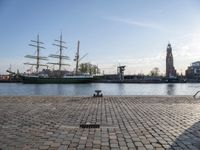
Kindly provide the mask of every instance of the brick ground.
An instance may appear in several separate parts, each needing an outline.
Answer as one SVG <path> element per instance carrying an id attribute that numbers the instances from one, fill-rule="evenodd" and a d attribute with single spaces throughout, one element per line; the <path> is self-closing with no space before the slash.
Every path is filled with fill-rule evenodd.
<path id="1" fill-rule="evenodd" d="M 21 149 L 26 150 L 30 149 L 34 150 L 39 149 L 43 150 L 48 149 L 54 150 L 55 149 L 63 150 L 67 149 L 71 150 L 76 149 L 111 149 L 115 150 L 120 149 L 136 149 L 140 150 L 153 149 L 159 150 L 166 149 L 193 149 L 191 150 L 200 149 L 200 100 L 195 100 L 190 97 L 148 97 L 146 96 L 142 97 L 138 96 L 132 97 L 105 97 L 101 98 L 83 97 L 33 97 L 29 96 L 23 97 L 13 97 L 0 97 L 0 149 L 11 150 Z M 79 128 L 80 124 L 100 124 L 100 129 L 85 129 Z"/>

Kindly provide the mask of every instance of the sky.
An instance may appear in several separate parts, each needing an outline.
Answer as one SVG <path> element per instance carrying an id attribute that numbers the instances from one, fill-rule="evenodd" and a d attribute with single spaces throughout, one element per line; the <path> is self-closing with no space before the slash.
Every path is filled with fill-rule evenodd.
<path id="1" fill-rule="evenodd" d="M 43 57 L 58 52 L 58 48 L 52 45 L 55 39 L 59 38 L 61 32 L 68 48 L 63 53 L 71 58 L 66 62 L 71 65 L 64 69 L 73 70 L 75 66 L 74 57 L 76 52 L 77 42 L 80 39 L 80 55 L 88 54 L 85 58 L 81 60 L 82 63 L 89 62 L 96 65 L 105 73 L 116 73 L 118 65 L 126 65 L 125 74 L 140 74 L 138 73 L 148 74 L 154 67 L 158 67 L 161 74 L 165 74 L 165 61 L 167 44 L 170 42 L 172 46 L 172 51 L 174 58 L 174 65 L 178 73 L 184 73 L 188 66 L 195 61 L 200 61 L 200 0 L 168 0 L 166 1 L 158 0 L 83 0 L 8 0 L 0 0 L 0 61 L 0 74 L 3 74 L 11 66 L 13 71 L 19 70 L 22 73 L 31 67 L 23 64 L 26 62 L 31 62 L 34 60 L 28 60 L 24 55 L 35 55 L 35 49 L 29 46 L 31 40 L 36 40 L 38 34 L 40 35 L 40 39 L 44 44 L 45 49 L 40 51 Z"/>

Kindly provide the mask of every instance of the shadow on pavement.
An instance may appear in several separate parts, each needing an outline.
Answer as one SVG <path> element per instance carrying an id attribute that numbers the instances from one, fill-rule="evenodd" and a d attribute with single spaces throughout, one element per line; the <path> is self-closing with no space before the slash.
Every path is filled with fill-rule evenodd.
<path id="1" fill-rule="evenodd" d="M 200 150 L 200 121 L 196 123 L 189 128 L 184 131 L 184 133 L 179 136 L 171 146 L 172 149 L 185 149 Z"/>

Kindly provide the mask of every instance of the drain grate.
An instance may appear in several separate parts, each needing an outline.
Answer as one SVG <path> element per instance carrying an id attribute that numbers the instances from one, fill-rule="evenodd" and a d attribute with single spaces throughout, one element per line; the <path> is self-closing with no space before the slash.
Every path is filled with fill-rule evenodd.
<path id="1" fill-rule="evenodd" d="M 98 124 L 80 124 L 80 128 L 100 128 L 100 125 Z"/>

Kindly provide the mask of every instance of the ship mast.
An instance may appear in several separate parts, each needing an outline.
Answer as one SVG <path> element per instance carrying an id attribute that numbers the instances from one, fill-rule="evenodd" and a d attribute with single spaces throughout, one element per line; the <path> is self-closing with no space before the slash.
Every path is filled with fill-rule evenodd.
<path id="1" fill-rule="evenodd" d="M 26 55 L 25 57 L 27 58 L 36 59 L 36 64 L 27 62 L 28 63 L 23 63 L 26 65 L 33 65 L 31 66 L 35 65 L 36 67 L 36 71 L 38 74 L 39 68 L 39 66 L 46 66 L 48 65 L 40 64 L 40 60 L 47 60 L 47 57 L 40 56 L 40 49 L 46 49 L 40 45 L 45 44 L 42 42 L 40 42 L 39 37 L 39 33 L 37 36 L 37 40 L 35 41 L 36 40 L 31 40 L 32 43 L 35 43 L 33 44 L 29 44 L 29 46 L 36 47 L 36 56 L 32 55 Z"/>
<path id="2" fill-rule="evenodd" d="M 53 40 L 57 43 L 52 45 L 59 47 L 59 55 L 54 54 L 50 54 L 49 57 L 54 58 L 60 59 L 59 60 L 59 62 L 57 63 L 53 63 L 49 62 L 48 64 L 58 65 L 59 67 L 59 71 L 61 71 L 63 65 L 68 65 L 70 64 L 63 64 L 62 61 L 64 59 L 70 60 L 69 59 L 69 57 L 67 56 L 65 56 L 62 54 L 64 49 L 66 49 L 68 48 L 63 45 L 67 42 L 62 41 L 62 34 L 61 32 L 60 39 L 58 40 Z"/>
<path id="3" fill-rule="evenodd" d="M 77 50 L 76 56 L 75 57 L 76 63 L 76 67 L 75 74 L 77 75 L 78 74 L 78 70 L 79 60 L 79 51 L 80 41 L 78 41 Z"/>
<path id="4" fill-rule="evenodd" d="M 80 59 L 81 61 L 84 57 L 88 55 L 88 53 L 87 53 L 80 58 L 79 51 L 80 45 L 80 41 L 78 41 L 77 46 L 77 50 L 76 55 L 74 61 L 76 61 L 75 75 L 78 75 L 78 70 Z"/>

